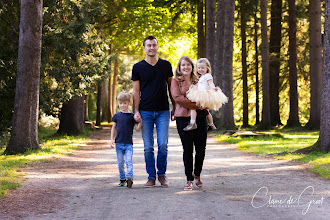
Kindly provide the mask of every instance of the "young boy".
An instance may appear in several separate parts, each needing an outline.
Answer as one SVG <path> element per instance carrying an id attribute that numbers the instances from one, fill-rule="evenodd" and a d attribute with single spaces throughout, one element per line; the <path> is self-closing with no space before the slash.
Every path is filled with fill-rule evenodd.
<path id="1" fill-rule="evenodd" d="M 134 114 L 129 111 L 129 107 L 131 98 L 130 94 L 124 91 L 118 94 L 117 99 L 120 111 L 114 115 L 112 119 L 113 123 L 111 131 L 111 147 L 116 147 L 116 152 L 117 156 L 119 173 L 120 177 L 120 181 L 119 186 L 125 186 L 125 183 L 127 183 L 127 187 L 131 188 L 133 184 L 133 164 L 132 160 L 133 150 L 133 143 L 132 139 L 133 131 L 134 126 L 136 131 L 141 131 L 141 122 L 139 123 L 134 120 Z M 127 175 L 125 174 L 124 164 L 126 159 Z M 114 141 L 115 132 L 117 134 Z"/>

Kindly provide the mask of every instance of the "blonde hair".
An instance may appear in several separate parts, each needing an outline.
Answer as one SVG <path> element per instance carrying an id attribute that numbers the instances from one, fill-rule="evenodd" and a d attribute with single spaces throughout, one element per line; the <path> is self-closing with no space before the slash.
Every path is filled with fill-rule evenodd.
<path id="1" fill-rule="evenodd" d="M 124 90 L 125 91 L 120 92 L 117 97 L 117 100 L 122 101 L 130 101 L 131 100 L 131 96 L 128 92 Z"/>
<path id="2" fill-rule="evenodd" d="M 200 58 L 197 62 L 196 66 L 198 63 L 202 63 L 206 64 L 208 72 L 207 70 L 207 73 L 209 73 L 211 74 L 212 73 L 211 69 L 211 65 L 208 59 L 206 58 Z M 198 74 L 200 75 L 199 72 Z"/>
<path id="3" fill-rule="evenodd" d="M 191 78 L 192 80 L 196 79 L 196 76 L 194 72 L 194 66 L 193 62 L 191 58 L 187 56 L 182 56 L 179 61 L 177 65 L 177 67 L 175 73 L 175 74 L 178 79 L 182 79 L 181 64 L 183 60 L 184 60 L 190 63 L 192 67 Z"/>

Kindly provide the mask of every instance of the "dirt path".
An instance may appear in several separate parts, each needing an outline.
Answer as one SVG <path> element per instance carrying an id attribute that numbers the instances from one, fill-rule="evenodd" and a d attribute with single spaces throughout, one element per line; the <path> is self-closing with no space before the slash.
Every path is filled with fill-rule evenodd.
<path id="1" fill-rule="evenodd" d="M 175 128 L 171 128 L 168 152 L 168 170 L 169 188 L 161 188 L 157 182 L 157 187 L 151 188 L 142 188 L 147 179 L 143 154 L 143 145 L 140 132 L 134 135 L 134 188 L 118 187 L 118 174 L 115 150 L 109 148 L 109 141 L 110 133 L 108 129 L 95 133 L 91 138 L 86 147 L 71 156 L 56 159 L 54 163 L 40 164 L 27 170 L 27 180 L 22 187 L 15 191 L 7 198 L 0 200 L 0 219 L 170 219 L 325 219 L 330 219 L 330 185 L 328 180 L 321 179 L 315 174 L 307 172 L 305 167 L 298 164 L 255 156 L 240 152 L 232 145 L 217 142 L 215 139 L 209 138 L 202 176 L 204 186 L 202 190 L 196 188 L 192 191 L 182 191 L 185 180 L 182 158 L 182 148 Z"/>

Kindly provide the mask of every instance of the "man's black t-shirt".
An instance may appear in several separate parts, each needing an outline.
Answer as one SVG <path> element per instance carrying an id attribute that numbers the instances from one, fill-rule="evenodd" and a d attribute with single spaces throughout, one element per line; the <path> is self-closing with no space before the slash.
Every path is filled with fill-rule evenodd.
<path id="1" fill-rule="evenodd" d="M 112 121 L 115 122 L 116 122 L 116 131 L 115 143 L 125 144 L 129 144 L 133 145 L 133 143 L 132 138 L 134 125 L 137 123 L 134 118 L 134 114 L 132 113 L 128 113 L 118 112 L 112 117 Z"/>
<path id="2" fill-rule="evenodd" d="M 168 78 L 173 76 L 172 67 L 169 61 L 165 60 L 159 58 L 157 63 L 153 66 L 144 60 L 137 63 L 133 66 L 132 72 L 132 76 L 131 80 L 135 81 L 140 80 L 140 86 L 141 96 L 139 110 L 152 111 L 156 111 L 169 110 L 169 105 L 167 91 L 167 82 Z"/>

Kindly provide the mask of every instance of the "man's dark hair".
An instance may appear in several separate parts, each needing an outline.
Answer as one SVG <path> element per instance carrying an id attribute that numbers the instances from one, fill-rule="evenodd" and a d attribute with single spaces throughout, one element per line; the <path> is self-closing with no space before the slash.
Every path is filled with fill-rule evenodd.
<path id="1" fill-rule="evenodd" d="M 143 46 L 145 46 L 145 42 L 148 40 L 154 40 L 155 39 L 157 43 L 158 45 L 158 43 L 157 39 L 153 36 L 149 36 L 145 38 L 143 42 Z"/>

